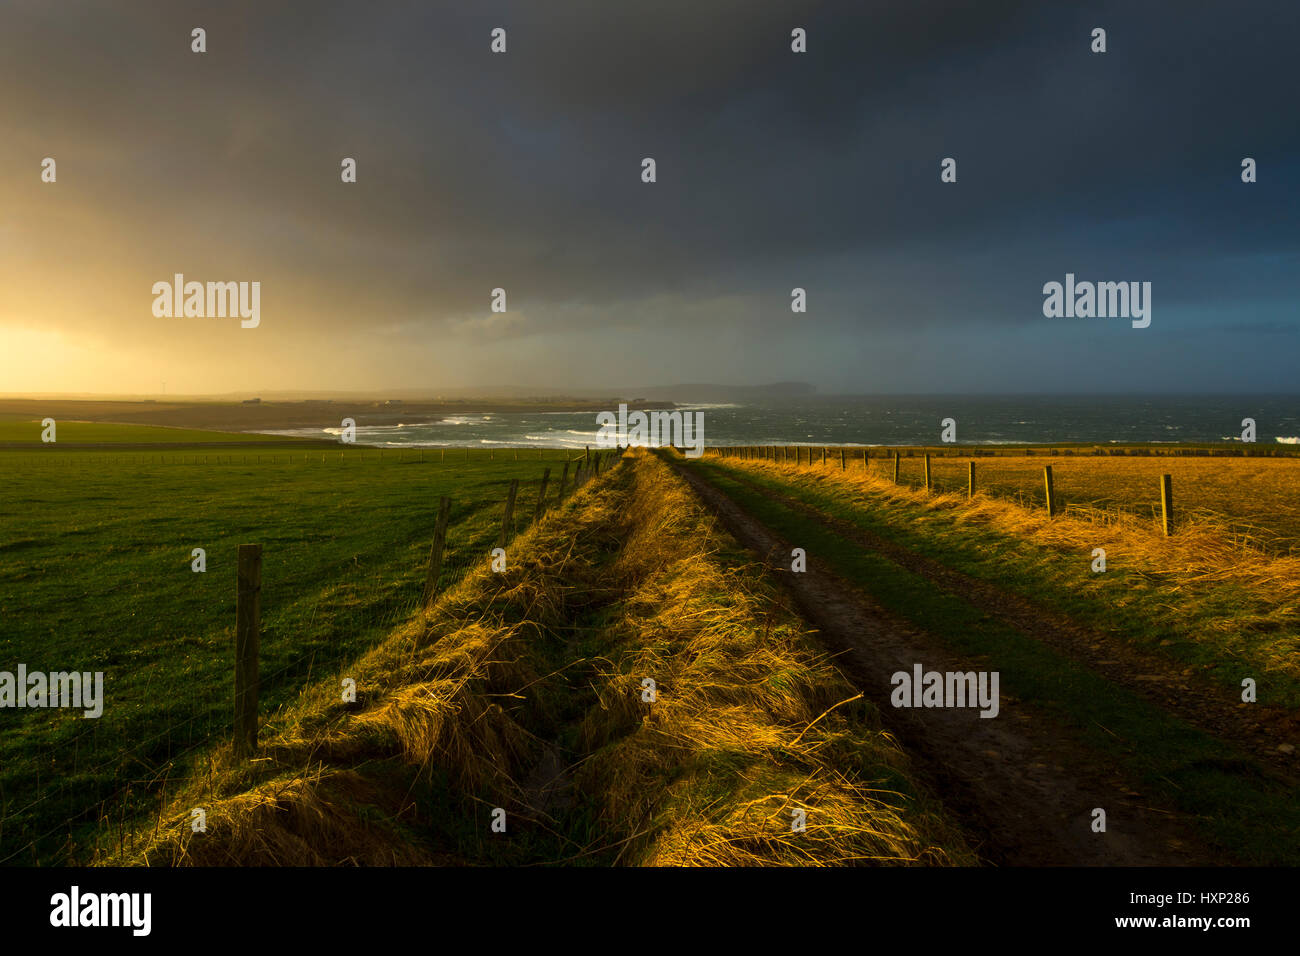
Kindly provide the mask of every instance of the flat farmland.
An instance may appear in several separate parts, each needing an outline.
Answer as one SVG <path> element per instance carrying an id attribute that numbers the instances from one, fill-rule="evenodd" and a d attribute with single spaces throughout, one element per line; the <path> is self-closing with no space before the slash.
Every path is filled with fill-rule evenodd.
<path id="1" fill-rule="evenodd" d="M 1182 516 L 1219 525 L 1245 542 L 1266 550 L 1283 553 L 1300 552 L 1300 457 L 1207 458 L 1189 457 L 1056 456 L 1042 455 L 976 458 L 976 490 L 1028 504 L 1045 502 L 1043 466 L 1052 465 L 1054 492 L 1062 509 L 1077 508 L 1124 513 L 1157 520 L 1160 514 L 1160 475 L 1171 474 L 1176 511 Z M 934 456 L 931 461 L 933 479 L 939 491 L 962 491 L 966 489 L 968 457 Z M 923 483 L 923 458 L 902 458 L 899 480 L 916 486 Z M 892 475 L 893 459 L 871 458 L 871 474 L 881 476 Z"/>
<path id="2" fill-rule="evenodd" d="M 0 501 L 0 671 L 103 671 L 105 708 L 96 720 L 69 709 L 0 709 L 0 859 L 30 863 L 54 850 L 40 838 L 63 842 L 69 820 L 94 826 L 102 815 L 130 817 L 141 805 L 123 792 L 157 790 L 179 756 L 230 730 L 236 547 L 243 542 L 263 545 L 261 670 L 263 711 L 270 711 L 362 650 L 417 607 L 441 494 L 453 499 L 443 585 L 486 556 L 499 534 L 510 479 L 520 479 L 515 525 L 522 529 L 532 516 L 544 467 L 552 470 L 547 499 L 554 501 L 567 452 L 530 450 L 522 460 L 498 453 L 385 452 L 272 443 L 260 448 L 144 451 L 72 450 L 0 451 L 6 493 Z M 205 550 L 206 571 L 192 570 L 194 548 Z M 101 804 L 112 794 L 120 800 L 112 810 Z"/>

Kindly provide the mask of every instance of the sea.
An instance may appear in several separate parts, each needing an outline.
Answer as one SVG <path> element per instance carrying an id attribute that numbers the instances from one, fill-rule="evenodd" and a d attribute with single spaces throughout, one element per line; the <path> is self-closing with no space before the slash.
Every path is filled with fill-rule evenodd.
<path id="1" fill-rule="evenodd" d="M 816 396 L 731 403 L 678 404 L 679 411 L 702 414 L 704 445 L 841 445 L 874 446 L 939 444 L 946 418 L 954 421 L 956 443 L 972 445 L 1086 443 L 1101 444 L 1241 441 L 1245 419 L 1254 419 L 1257 443 L 1300 444 L 1300 395 L 1052 396 Z M 600 428 L 594 412 L 542 412 L 460 414 L 388 425 L 356 427 L 356 443 L 386 447 L 579 447 L 599 445 Z M 340 427 L 278 430 L 269 434 L 335 439 Z"/>

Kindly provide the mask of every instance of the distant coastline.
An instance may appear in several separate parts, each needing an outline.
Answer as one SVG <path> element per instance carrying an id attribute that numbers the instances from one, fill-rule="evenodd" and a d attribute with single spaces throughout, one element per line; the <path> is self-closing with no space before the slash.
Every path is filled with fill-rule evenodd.
<path id="1" fill-rule="evenodd" d="M 0 399 L 0 420 L 38 420 L 48 417 L 62 420 L 134 425 L 150 425 L 229 432 L 258 433 L 338 427 L 344 418 L 351 418 L 360 426 L 393 426 L 406 422 L 437 422 L 457 415 L 514 414 L 564 412 L 595 414 L 627 399 L 507 400 L 475 399 L 435 401 L 398 401 L 343 399 L 331 400 L 275 401 L 178 401 L 152 400 L 118 401 L 108 400 Z M 658 400 L 637 400 L 637 407 L 665 409 L 675 407 L 673 402 Z"/>

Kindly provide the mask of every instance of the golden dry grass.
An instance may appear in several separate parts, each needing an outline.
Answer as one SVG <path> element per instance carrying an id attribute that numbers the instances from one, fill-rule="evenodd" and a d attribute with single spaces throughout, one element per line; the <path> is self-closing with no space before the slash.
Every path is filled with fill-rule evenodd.
<path id="1" fill-rule="evenodd" d="M 878 717 L 820 651 L 801 622 L 781 607 L 757 565 L 729 566 L 715 552 L 736 546 L 662 462 L 649 457 L 636 472 L 630 507 L 633 529 L 615 567 L 659 567 L 627 597 L 613 631 L 619 642 L 597 684 L 603 708 L 590 712 L 583 736 L 596 753 L 582 769 L 583 778 L 606 795 L 603 811 L 608 826 L 639 820 L 646 839 L 633 843 L 628 855 L 644 865 L 836 865 L 870 862 L 942 864 L 974 862 L 955 828 L 907 782 L 907 757 L 879 726 Z M 656 702 L 646 706 L 639 695 L 646 676 L 656 681 Z M 793 810 L 806 813 L 806 829 L 795 833 Z M 904 794 L 885 781 L 907 786 Z"/>
<path id="2" fill-rule="evenodd" d="M 1078 557 L 1076 568 L 1087 568 L 1093 548 L 1105 548 L 1110 575 L 1074 574 L 1067 578 L 1071 593 L 1120 607 L 1148 598 L 1158 599 L 1167 626 L 1216 643 L 1223 652 L 1300 681 L 1300 554 L 1279 554 L 1235 532 L 1213 513 L 1184 513 L 1172 538 L 1164 536 L 1158 523 L 1139 514 L 1100 508 L 1075 508 L 1050 519 L 1041 504 L 1019 502 L 981 492 L 968 501 L 965 490 L 965 462 L 931 460 L 937 475 L 951 478 L 960 466 L 961 490 L 938 494 L 892 482 L 892 462 L 874 461 L 869 474 L 858 468 L 811 467 L 729 459 L 727 465 L 783 477 L 797 485 L 838 490 L 852 506 L 868 510 L 884 499 L 944 515 L 958 534 L 962 528 L 988 530 L 1014 541 L 1028 562 L 1041 559 L 1043 569 L 1054 555 Z M 1055 489 L 1153 486 L 1159 473 L 1173 473 L 1176 498 L 1182 489 L 1191 497 L 1192 475 L 1222 483 L 1223 488 L 1266 486 L 1279 498 L 1300 481 L 1300 463 L 1285 459 L 1059 458 L 1010 459 L 1014 480 L 1028 483 L 1031 466 L 1041 483 L 1043 464 L 1052 463 Z M 1003 462 L 977 461 L 977 490 Z M 921 459 L 910 463 L 914 480 L 921 476 Z M 1115 573 L 1123 574 L 1124 588 L 1117 591 Z M 902 481 L 908 477 L 908 459 L 903 459 Z M 1044 570 L 1065 582 L 1060 572 Z"/>
<path id="3" fill-rule="evenodd" d="M 1055 494 L 1065 507 L 1128 514 L 1155 524 L 1160 517 L 1160 476 L 1171 474 L 1175 506 L 1179 519 L 1217 526 L 1232 541 L 1270 552 L 1300 554 L 1300 458 L 1234 458 L 1091 456 L 1032 456 L 976 458 L 977 490 L 1031 507 L 1044 501 L 1043 465 L 1052 465 Z M 968 458 L 932 457 L 932 474 L 941 491 L 965 492 Z M 923 458 L 901 459 L 901 481 L 916 483 L 923 482 Z M 892 477 L 892 459 L 872 459 L 871 472 L 879 477 Z"/>
<path id="4" fill-rule="evenodd" d="M 527 778 L 553 744 L 536 736 L 580 692 L 586 702 L 568 724 L 581 754 L 570 777 L 579 810 L 597 821 L 598 842 L 552 862 L 593 857 L 623 865 L 944 864 L 977 862 L 958 830 L 910 778 L 907 758 L 796 617 L 781 607 L 760 565 L 745 558 L 662 461 L 636 453 L 628 465 L 584 486 L 561 514 L 549 516 L 510 544 L 508 572 L 477 571 L 340 675 L 320 683 L 264 725 L 258 760 L 237 764 L 226 747 L 213 752 L 206 773 L 169 801 L 156 826 L 98 862 L 191 865 L 465 864 L 475 861 L 427 841 L 412 793 L 435 774 L 452 792 L 561 825 L 554 817 L 534 811 Z M 344 706 L 337 688 L 343 675 L 356 678 L 359 701 Z M 658 681 L 658 700 L 648 707 L 640 698 L 643 675 Z M 581 680 L 563 686 L 553 678 L 558 669 L 586 667 Z M 207 810 L 207 833 L 191 832 L 191 807 Z M 806 812 L 806 830 L 795 832 L 791 810 Z"/>
<path id="5" fill-rule="evenodd" d="M 437 768 L 455 788 L 505 801 L 517 790 L 516 780 L 534 755 L 532 735 L 501 705 L 538 680 L 528 645 L 547 625 L 561 619 L 556 596 L 535 573 L 540 562 L 572 548 L 571 530 L 548 518 L 512 542 L 509 550 L 520 558 L 506 574 L 492 574 L 484 564 L 336 678 L 307 689 L 296 704 L 275 715 L 262 728 L 258 760 L 240 764 L 225 745 L 210 755 L 206 774 L 198 775 L 180 797 L 174 797 L 151 832 L 137 834 L 139 846 L 102 854 L 98 863 L 159 865 L 328 865 L 360 862 L 425 863 L 450 861 L 419 849 L 391 823 L 411 811 L 410 786 L 384 786 L 369 778 L 393 760 L 419 775 Z M 343 676 L 356 680 L 358 710 L 350 711 L 338 689 Z M 189 809 L 201 805 L 207 813 L 208 832 L 193 833 Z M 573 496 L 579 507 L 573 523 L 582 526 L 589 485 Z M 528 621 L 507 623 L 510 609 L 528 608 Z M 338 829 L 350 830 L 350 838 L 339 838 Z"/>

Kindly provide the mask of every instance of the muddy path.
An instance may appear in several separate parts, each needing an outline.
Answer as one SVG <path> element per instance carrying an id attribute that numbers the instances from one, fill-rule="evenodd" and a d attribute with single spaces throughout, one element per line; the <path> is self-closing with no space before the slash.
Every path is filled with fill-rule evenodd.
<path id="1" fill-rule="evenodd" d="M 999 717 L 985 720 L 975 708 L 895 708 L 890 705 L 891 675 L 921 662 L 925 670 L 962 671 L 982 669 L 977 662 L 963 661 L 883 609 L 812 556 L 805 574 L 789 572 L 790 544 L 693 471 L 665 457 L 735 538 L 768 562 L 804 617 L 813 624 L 847 676 L 878 706 L 889 730 L 906 746 L 922 776 L 967 829 L 974 845 L 988 862 L 1000 865 L 1202 865 L 1226 862 L 1201 846 L 1184 815 L 1169 807 L 1153 806 L 1106 762 L 1057 729 L 1049 719 L 1003 693 Z M 1099 807 L 1106 811 L 1107 832 L 1092 833 L 1092 811 Z"/>
<path id="2" fill-rule="evenodd" d="M 1263 763 L 1274 778 L 1294 787 L 1300 780 L 1294 755 L 1277 750 L 1278 746 L 1300 738 L 1300 712 L 1262 703 L 1243 705 L 1238 691 L 1205 679 L 1176 661 L 1123 643 L 1113 635 L 1089 628 L 990 582 L 973 577 L 837 517 L 831 516 L 804 502 L 760 484 L 733 470 L 728 478 L 808 518 L 866 550 L 875 551 L 980 610 L 1049 645 L 1112 682 L 1124 686 L 1205 733 L 1229 743 Z"/>

